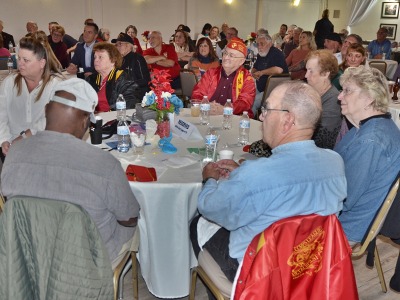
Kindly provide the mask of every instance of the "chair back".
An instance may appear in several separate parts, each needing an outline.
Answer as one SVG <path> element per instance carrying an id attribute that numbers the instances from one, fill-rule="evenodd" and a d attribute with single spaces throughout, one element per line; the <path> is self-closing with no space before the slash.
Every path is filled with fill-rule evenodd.
<path id="1" fill-rule="evenodd" d="M 191 70 L 185 69 L 181 69 L 180 73 L 181 87 L 182 91 L 182 95 L 189 98 L 190 100 L 192 93 L 193 89 L 197 82 L 197 77 L 193 71 Z"/>
<path id="2" fill-rule="evenodd" d="M 67 202 L 29 197 L 14 197 L 7 200 L 3 212 L 0 216 L 0 254 L 0 287 L 0 299 L 25 299 L 28 294 L 30 299 L 113 299 L 113 276 L 111 264 L 107 251 L 95 224 L 86 211 L 79 206 Z"/>
<path id="3" fill-rule="evenodd" d="M 276 300 L 285 299 L 358 299 L 358 295 L 351 258 L 351 249 L 336 215 L 322 216 L 314 214 L 310 215 L 290 217 L 279 221 L 273 224 L 253 239 L 246 251 L 237 281 L 235 289 L 234 299 L 258 299 L 257 295 L 263 295 L 263 299 L 272 299 Z"/>
<path id="4" fill-rule="evenodd" d="M 387 65 L 385 61 L 381 60 L 383 61 L 373 61 L 369 62 L 369 66 L 372 68 L 378 69 L 378 70 L 382 72 L 382 74 L 386 76 Z"/>
<path id="5" fill-rule="evenodd" d="M 290 74 L 285 74 L 280 74 L 270 75 L 267 80 L 261 104 L 263 105 L 270 94 L 272 90 L 280 84 L 284 82 L 292 80 L 291 79 Z"/>
<path id="6" fill-rule="evenodd" d="M 1 56 L 0 59 L 0 70 L 8 70 L 8 65 L 7 67 L 8 58 L 10 57 Z"/>
<path id="7" fill-rule="evenodd" d="M 352 257 L 357 257 L 364 254 L 368 247 L 371 241 L 375 239 L 380 232 L 383 225 L 395 199 L 399 188 L 399 174 L 394 183 L 388 193 L 382 205 L 371 224 L 369 229 L 366 234 L 364 238 L 360 248 L 352 253 Z"/>

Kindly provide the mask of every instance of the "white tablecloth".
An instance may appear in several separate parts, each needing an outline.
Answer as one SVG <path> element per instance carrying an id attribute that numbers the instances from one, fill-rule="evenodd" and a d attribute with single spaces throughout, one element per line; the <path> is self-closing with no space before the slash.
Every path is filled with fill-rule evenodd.
<path id="1" fill-rule="evenodd" d="M 392 117 L 392 118 L 398 127 L 400 128 L 400 104 L 396 104 L 391 101 L 389 105 L 389 112 L 391 113 Z"/>
<path id="2" fill-rule="evenodd" d="M 130 182 L 131 187 L 141 207 L 138 225 L 140 232 L 140 241 L 139 256 L 141 272 L 151 293 L 160 298 L 178 298 L 189 295 L 190 275 L 190 269 L 197 264 L 189 238 L 189 226 L 190 222 L 197 212 L 197 196 L 201 189 L 201 162 L 181 168 L 169 168 L 159 177 L 157 182 L 151 183 Z M 229 130 L 221 130 L 222 116 L 211 116 L 211 123 L 218 131 L 221 136 L 218 145 L 219 150 L 226 144 L 234 151 L 235 155 L 234 159 L 249 158 L 249 154 L 244 153 L 241 146 L 237 146 L 238 128 L 239 117 L 233 116 L 233 128 Z M 126 167 L 128 160 L 130 163 L 151 166 L 159 166 L 172 155 L 161 153 L 156 145 L 146 145 L 145 150 L 145 155 L 137 159 L 130 151 L 125 154 L 114 151 L 110 152 L 122 161 L 122 165 Z M 183 139 L 174 137 L 171 143 L 178 148 L 178 152 L 173 155 L 177 157 L 188 154 L 187 147 L 204 147 L 204 141 L 184 141 Z M 208 127 L 199 125 L 199 118 L 191 118 L 189 109 L 184 109 L 180 116 L 186 120 L 197 125 L 199 132 L 204 136 Z M 251 120 L 250 141 L 260 140 L 261 136 L 261 122 Z M 104 121 L 115 118 L 116 112 L 102 114 Z"/>
<path id="3" fill-rule="evenodd" d="M 385 60 L 387 66 L 386 73 L 386 77 L 390 79 L 390 81 L 393 77 L 397 69 L 398 63 L 397 61 L 393 60 Z M 383 61 L 380 59 L 369 59 L 368 62 L 377 61 Z"/>

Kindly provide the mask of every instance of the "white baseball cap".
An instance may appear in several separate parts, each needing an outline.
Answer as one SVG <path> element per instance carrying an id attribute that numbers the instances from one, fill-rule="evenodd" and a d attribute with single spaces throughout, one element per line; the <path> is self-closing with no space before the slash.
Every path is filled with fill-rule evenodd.
<path id="1" fill-rule="evenodd" d="M 97 105 L 98 101 L 98 96 L 96 92 L 93 88 L 89 83 L 82 79 L 76 78 L 72 78 L 62 81 L 58 82 L 54 87 L 50 95 L 50 101 L 58 102 L 71 107 L 85 111 L 90 113 L 90 118 L 91 122 L 95 123 L 94 111 Z M 54 94 L 59 91 L 64 91 L 73 94 L 77 100 L 69 100 Z"/>

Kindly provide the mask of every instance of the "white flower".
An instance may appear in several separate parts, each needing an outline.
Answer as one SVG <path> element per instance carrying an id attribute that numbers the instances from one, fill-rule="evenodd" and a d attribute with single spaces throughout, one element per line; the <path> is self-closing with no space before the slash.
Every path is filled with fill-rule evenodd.
<path id="1" fill-rule="evenodd" d="M 162 92 L 161 97 L 164 99 L 165 98 L 169 99 L 171 97 L 171 93 L 167 92 Z"/>
<path id="2" fill-rule="evenodd" d="M 144 96 L 143 97 L 141 105 L 143 107 L 150 105 L 155 102 L 154 101 L 153 99 L 155 98 L 156 100 L 156 96 L 154 95 L 154 91 L 151 90 L 150 92 L 146 92 Z M 153 101 L 152 101 L 150 101 L 151 103 L 148 103 L 149 101 L 151 99 L 152 100 L 153 100 Z"/>

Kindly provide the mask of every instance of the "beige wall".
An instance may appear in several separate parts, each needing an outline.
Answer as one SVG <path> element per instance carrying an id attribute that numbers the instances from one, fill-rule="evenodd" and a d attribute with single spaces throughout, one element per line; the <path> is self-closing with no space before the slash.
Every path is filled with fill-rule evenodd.
<path id="1" fill-rule="evenodd" d="M 365 40 L 371 40 L 376 39 L 376 33 L 381 23 L 382 24 L 397 24 L 398 28 L 397 29 L 397 33 L 396 40 L 399 41 L 400 39 L 400 24 L 399 19 L 382 19 L 381 14 L 382 2 L 396 2 L 398 1 L 384 0 L 379 0 L 375 5 L 370 12 L 362 22 L 352 27 L 351 31 L 358 34 Z"/>
<path id="2" fill-rule="evenodd" d="M 25 24 L 29 20 L 37 21 L 40 29 L 47 31 L 47 22 L 55 20 L 65 27 L 67 32 L 75 37 L 79 36 L 83 28 L 82 24 L 85 18 L 92 16 L 100 27 L 108 27 L 114 37 L 128 25 L 135 24 L 141 34 L 145 30 L 160 29 L 164 36 L 170 36 L 179 23 L 186 23 L 192 30 L 192 37 L 196 37 L 206 22 L 220 26 L 224 22 L 237 27 L 242 38 L 246 37 L 249 33 L 259 27 L 266 27 L 273 33 L 277 31 L 281 23 L 294 23 L 311 30 L 319 16 L 320 0 L 302 0 L 301 5 L 297 8 L 292 7 L 289 0 L 234 0 L 232 5 L 226 4 L 224 0 L 118 0 L 111 1 L 101 0 L 18 0 L 10 1 L 0 0 L 0 17 L 5 23 L 5 31 L 13 34 L 16 39 L 21 37 L 26 33 Z M 262 11 L 257 25 L 257 8 L 258 4 Z"/>
<path id="3" fill-rule="evenodd" d="M 192 38 L 196 38 L 205 22 L 220 26 L 223 21 L 238 28 L 240 37 L 244 38 L 259 27 L 267 28 L 271 34 L 278 32 L 280 24 L 285 23 L 289 25 L 294 23 L 306 30 L 313 30 L 315 22 L 320 18 L 323 5 L 327 2 L 329 10 L 339 9 L 341 14 L 339 19 L 330 18 L 337 31 L 346 27 L 348 18 L 347 0 L 301 0 L 300 7 L 293 7 L 290 0 L 234 0 L 232 5 L 225 4 L 225 0 L 86 0 L 0 0 L 0 17 L 5 23 L 5 31 L 14 35 L 17 40 L 26 33 L 25 25 L 28 20 L 36 21 L 41 29 L 47 31 L 47 22 L 55 20 L 65 27 L 67 33 L 77 38 L 82 32 L 84 19 L 92 16 L 100 27 L 110 28 L 112 37 L 116 37 L 119 32 L 124 30 L 128 24 L 133 24 L 138 28 L 139 34 L 146 30 L 159 29 L 167 40 L 179 23 L 186 23 L 191 29 Z M 372 26 L 356 26 L 353 31 L 359 31 L 364 38 L 374 38 L 377 26 L 381 23 L 380 16 L 381 0 L 371 16 L 364 24 L 372 24 Z"/>

